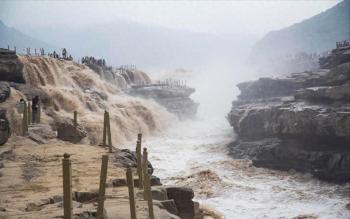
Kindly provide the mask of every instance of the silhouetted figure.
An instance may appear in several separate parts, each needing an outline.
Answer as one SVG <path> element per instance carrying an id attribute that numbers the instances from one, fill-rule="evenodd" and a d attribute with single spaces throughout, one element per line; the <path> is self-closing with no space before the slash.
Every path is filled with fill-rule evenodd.
<path id="1" fill-rule="evenodd" d="M 63 48 L 62 53 L 62 55 L 63 59 L 67 59 L 67 52 L 65 48 Z"/>
<path id="2" fill-rule="evenodd" d="M 38 118 L 37 118 L 39 106 L 39 100 L 40 102 L 39 96 L 35 96 L 32 100 L 32 121 L 33 123 L 37 123 Z"/>

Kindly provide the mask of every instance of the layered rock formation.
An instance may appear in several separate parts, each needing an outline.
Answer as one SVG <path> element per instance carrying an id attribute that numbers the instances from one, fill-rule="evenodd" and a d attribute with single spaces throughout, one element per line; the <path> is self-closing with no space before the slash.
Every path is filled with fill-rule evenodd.
<path id="1" fill-rule="evenodd" d="M 0 47 L 0 80 L 3 81 L 10 81 L 14 82 L 23 83 L 24 81 L 23 75 L 22 73 L 23 65 L 18 58 L 15 52 L 16 51 L 10 51 L 6 49 L 1 49 Z"/>
<path id="2" fill-rule="evenodd" d="M 141 86 L 135 86 L 125 91 L 130 95 L 153 99 L 161 105 L 165 107 L 168 111 L 177 115 L 181 119 L 189 118 L 194 116 L 196 114 L 197 110 L 199 104 L 193 101 L 190 97 L 191 94 L 195 92 L 195 89 L 193 88 L 182 86 L 165 86 L 154 84 L 155 85 Z"/>
<path id="3" fill-rule="evenodd" d="M 319 62 L 321 67 L 324 68 L 331 68 L 343 63 L 347 62 L 350 58 L 350 45 L 349 41 L 345 41 L 343 44 L 345 45 L 338 46 L 340 44 L 338 41 L 337 45 L 338 44 L 336 49 L 333 49 L 329 55 L 325 57 L 320 58 Z"/>
<path id="4" fill-rule="evenodd" d="M 231 111 L 228 115 L 228 119 L 238 136 L 237 140 L 229 146 L 231 152 L 235 157 L 252 159 L 254 166 L 285 170 L 293 169 L 303 172 L 309 172 L 322 179 L 339 182 L 350 181 L 350 76 L 350 59 L 348 62 L 337 66 L 329 70 L 320 70 L 316 72 L 306 72 L 293 74 L 286 78 L 262 78 L 256 81 L 243 83 L 238 85 L 241 93 L 233 104 Z"/>

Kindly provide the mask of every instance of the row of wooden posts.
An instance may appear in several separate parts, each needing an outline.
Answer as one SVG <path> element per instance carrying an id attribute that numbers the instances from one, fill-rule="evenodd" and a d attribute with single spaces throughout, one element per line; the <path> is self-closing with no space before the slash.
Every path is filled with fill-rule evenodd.
<path id="1" fill-rule="evenodd" d="M 138 185 L 140 190 L 144 189 L 144 200 L 146 200 L 148 204 L 149 218 L 154 219 L 153 204 L 152 198 L 150 176 L 148 172 L 148 155 L 147 148 L 143 148 L 143 155 L 141 151 L 142 134 L 138 134 L 138 139 L 136 145 L 137 173 L 139 181 Z M 72 166 L 69 154 L 65 153 L 62 160 L 63 170 L 63 193 L 64 219 L 73 219 L 72 192 Z M 103 155 L 102 160 L 99 189 L 98 205 L 97 210 L 97 219 L 103 219 L 103 214 L 105 195 L 108 161 L 108 155 Z M 135 197 L 133 176 L 131 166 L 126 171 L 126 176 L 128 187 L 131 219 L 136 219 Z M 112 146 L 109 111 L 104 111 L 103 138 L 103 146 L 108 146 L 110 154 L 112 151 Z M 23 134 L 24 136 L 28 131 L 28 127 L 32 122 L 31 104 L 24 101 L 22 128 Z M 73 118 L 73 124 L 76 129 L 78 126 L 78 115 L 77 111 L 74 111 Z M 40 103 L 37 118 L 38 124 L 40 121 Z"/>
<path id="2" fill-rule="evenodd" d="M 23 109 L 22 126 L 22 135 L 25 135 L 28 131 L 29 125 L 33 123 L 32 118 L 32 112 L 31 103 L 32 102 L 28 101 L 29 102 L 23 101 Z M 41 104 L 38 104 L 38 108 L 37 112 L 36 119 L 35 123 L 40 123 L 41 117 Z"/>
<path id="3" fill-rule="evenodd" d="M 141 154 L 141 148 L 142 134 L 138 134 L 138 138 L 136 146 L 137 158 L 137 173 L 139 180 L 139 190 L 143 189 L 144 199 L 148 205 L 148 214 L 150 219 L 154 219 L 153 203 L 151 189 L 150 175 L 148 172 L 148 155 L 147 148 L 143 148 L 143 154 Z M 63 169 L 63 197 L 64 215 L 64 219 L 73 219 L 72 190 L 72 165 L 69 154 L 65 153 L 62 161 Z M 100 178 L 99 191 L 97 211 L 97 219 L 103 219 L 103 213 L 105 197 L 108 162 L 109 155 L 103 155 L 102 160 Z M 126 171 L 126 178 L 128 187 L 129 197 L 130 213 L 131 219 L 136 219 L 136 206 L 134 184 L 132 169 L 131 167 L 128 167 Z"/>

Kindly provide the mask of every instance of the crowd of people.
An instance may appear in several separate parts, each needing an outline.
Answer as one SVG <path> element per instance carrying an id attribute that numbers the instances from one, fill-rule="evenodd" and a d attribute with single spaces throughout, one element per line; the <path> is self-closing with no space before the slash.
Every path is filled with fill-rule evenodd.
<path id="1" fill-rule="evenodd" d="M 102 66 L 106 66 L 106 63 L 105 59 L 97 59 L 94 57 L 90 56 L 86 56 L 82 58 L 82 64 L 85 64 L 98 65 L 102 67 Z"/>
<path id="2" fill-rule="evenodd" d="M 341 48 L 348 47 L 350 46 L 350 41 L 346 40 L 343 41 L 337 42 L 336 43 L 336 47 L 337 49 Z"/>
<path id="3" fill-rule="evenodd" d="M 73 57 L 70 55 L 68 55 L 66 48 L 63 48 L 62 51 L 62 56 L 61 56 L 55 51 L 52 52 L 54 53 L 48 53 L 48 56 L 59 59 L 62 57 L 62 59 L 67 60 L 73 60 Z"/>

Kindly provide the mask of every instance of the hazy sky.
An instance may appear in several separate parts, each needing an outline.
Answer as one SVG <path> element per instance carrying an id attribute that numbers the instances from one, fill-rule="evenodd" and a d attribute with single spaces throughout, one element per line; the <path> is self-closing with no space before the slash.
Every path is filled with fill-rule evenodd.
<path id="1" fill-rule="evenodd" d="M 340 2 L 340 0 L 313 0 L 303 1 L 299 0 L 259 1 L 235 1 L 230 1 L 0 1 L 0 19 L 4 21 L 8 25 L 20 28 L 26 25 L 39 27 L 44 26 L 64 26 L 76 28 L 100 23 L 109 22 L 118 19 L 130 20 L 138 22 L 180 29 L 184 29 L 196 32 L 225 33 L 232 33 L 243 32 L 253 34 L 262 35 L 269 31 L 281 28 L 303 20 L 319 13 L 331 7 Z"/>

